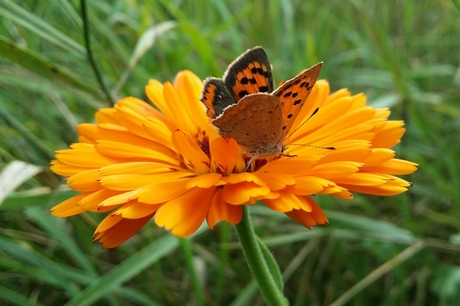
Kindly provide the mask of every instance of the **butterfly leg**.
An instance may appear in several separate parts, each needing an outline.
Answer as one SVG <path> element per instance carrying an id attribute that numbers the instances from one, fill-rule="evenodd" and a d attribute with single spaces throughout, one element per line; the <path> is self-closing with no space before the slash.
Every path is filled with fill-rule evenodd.
<path id="1" fill-rule="evenodd" d="M 249 160 L 244 171 L 245 172 L 248 170 L 252 163 L 257 157 L 257 154 L 254 154 Z"/>

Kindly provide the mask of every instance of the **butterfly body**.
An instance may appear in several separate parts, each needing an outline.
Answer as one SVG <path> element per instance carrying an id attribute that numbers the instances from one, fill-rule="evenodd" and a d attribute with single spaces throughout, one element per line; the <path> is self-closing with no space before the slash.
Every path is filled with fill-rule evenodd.
<path id="1" fill-rule="evenodd" d="M 256 47 L 247 51 L 231 63 L 224 74 L 223 79 L 213 78 L 207 78 L 204 83 L 204 87 L 201 100 L 206 107 L 208 116 L 212 119 L 212 123 L 219 131 L 220 135 L 227 138 L 231 137 L 235 139 L 245 154 L 257 159 L 282 154 L 285 148 L 284 142 L 295 120 L 313 87 L 321 70 L 322 63 L 317 64 L 309 69 L 304 70 L 295 77 L 283 83 L 280 87 L 273 91 L 273 81 L 271 67 L 265 52 L 261 47 Z"/>

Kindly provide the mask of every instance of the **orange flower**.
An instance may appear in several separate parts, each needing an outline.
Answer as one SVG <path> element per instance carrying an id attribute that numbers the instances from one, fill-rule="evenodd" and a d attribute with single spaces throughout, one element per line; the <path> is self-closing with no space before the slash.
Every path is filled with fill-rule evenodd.
<path id="1" fill-rule="evenodd" d="M 295 221 L 307 227 L 327 223 L 326 216 L 310 196 L 316 194 L 328 194 L 338 197 L 352 199 L 351 191 L 384 196 L 396 195 L 405 191 L 411 184 L 395 176 L 415 172 L 417 164 L 394 158 L 395 154 L 390 148 L 398 143 L 405 130 L 402 121 L 387 121 L 390 110 L 373 108 L 365 105 L 366 97 L 362 94 L 352 96 L 345 88 L 330 95 L 328 82 L 319 80 L 292 128 L 292 133 L 285 142 L 287 154 L 273 160 L 256 160 L 254 166 L 245 171 L 248 157 L 243 156 L 237 143 L 232 139 L 224 139 L 218 135 L 199 100 L 203 85 L 200 79 L 188 70 L 178 73 L 173 85 L 167 82 L 163 85 L 153 79 L 146 87 L 146 94 L 156 107 L 133 97 L 122 99 L 112 108 L 102 109 L 96 113 L 96 124 L 85 123 L 78 126 L 79 142 L 71 145 L 71 149 L 57 151 L 51 169 L 59 175 L 68 176 L 67 182 L 71 189 L 82 192 L 51 209 L 54 216 L 67 217 L 88 211 L 102 213 L 111 211 L 95 230 L 94 239 L 107 248 L 116 247 L 131 237 L 153 217 L 158 226 L 164 227 L 175 235 L 183 237 L 194 233 L 205 219 L 211 229 L 220 220 L 236 225 L 242 218 L 242 205 L 249 205 L 261 201 L 272 210 L 284 213 Z M 305 123 L 307 116 L 317 107 L 318 112 Z M 325 149 L 333 146 L 335 150 Z"/>

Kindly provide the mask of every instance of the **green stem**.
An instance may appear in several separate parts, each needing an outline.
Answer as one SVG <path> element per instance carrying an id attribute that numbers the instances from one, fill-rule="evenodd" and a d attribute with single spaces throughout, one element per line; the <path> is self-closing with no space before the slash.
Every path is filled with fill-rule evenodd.
<path id="1" fill-rule="evenodd" d="M 103 81 L 100 73 L 95 62 L 91 48 L 90 37 L 89 23 L 87 15 L 87 11 L 86 0 L 80 0 L 81 10 L 83 25 L 83 29 L 85 45 L 86 50 L 88 59 L 93 70 L 97 80 L 102 90 L 105 94 L 108 101 L 113 105 L 115 104 Z"/>
<path id="2" fill-rule="evenodd" d="M 239 239 L 244 255 L 252 273 L 258 284 L 260 290 L 264 298 L 268 305 L 288 305 L 288 302 L 283 293 L 277 285 L 275 279 L 270 272 L 268 266 L 260 249 L 254 229 L 251 221 L 249 209 L 248 205 L 243 205 L 243 216 L 241 222 L 236 227 Z"/>

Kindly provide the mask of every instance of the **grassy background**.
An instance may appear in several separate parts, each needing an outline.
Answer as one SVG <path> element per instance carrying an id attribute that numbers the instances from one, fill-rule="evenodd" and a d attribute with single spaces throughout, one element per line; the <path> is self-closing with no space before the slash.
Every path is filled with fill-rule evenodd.
<path id="1" fill-rule="evenodd" d="M 308 230 L 261 207 L 255 207 L 253 214 L 258 233 L 270 248 L 281 267 L 285 281 L 285 291 L 292 305 L 367 305 L 455 305 L 460 299 L 460 89 L 460 4 L 458 0 L 321 1 L 317 0 L 229 1 L 197 0 L 193 1 L 93 1 L 88 2 L 91 40 L 102 78 L 114 99 L 129 95 L 145 98 L 143 90 L 148 79 L 171 80 L 178 70 L 190 69 L 202 78 L 222 75 L 226 65 L 248 48 L 259 44 L 265 48 L 273 65 L 276 83 L 321 60 L 325 62 L 321 77 L 328 79 L 333 90 L 347 86 L 353 93 L 366 92 L 371 106 L 392 108 L 392 119 L 405 119 L 407 131 L 402 143 L 396 147 L 399 157 L 418 162 L 421 170 L 406 178 L 415 184 L 408 193 L 388 198 L 357 195 L 353 201 L 341 201 L 335 198 L 317 197 L 330 219 L 330 225 Z M 223 224 L 212 231 L 204 229 L 191 240 L 179 240 L 150 222 L 140 233 L 123 245 L 113 250 L 105 250 L 91 242 L 91 236 L 102 216 L 90 214 L 64 219 L 50 217 L 48 209 L 73 194 L 59 186 L 65 182 L 47 169 L 56 149 L 65 148 L 76 139 L 75 126 L 81 122 L 91 122 L 96 109 L 111 105 L 97 83 L 85 53 L 79 1 L 1 0 L 0 5 L 0 160 L 2 172 L 0 191 L 8 196 L 0 207 L 0 304 L 35 305 L 87 304 L 132 305 L 264 305 L 237 246 L 234 229 Z M 9 168 L 13 161 L 24 161 L 16 168 Z"/>

